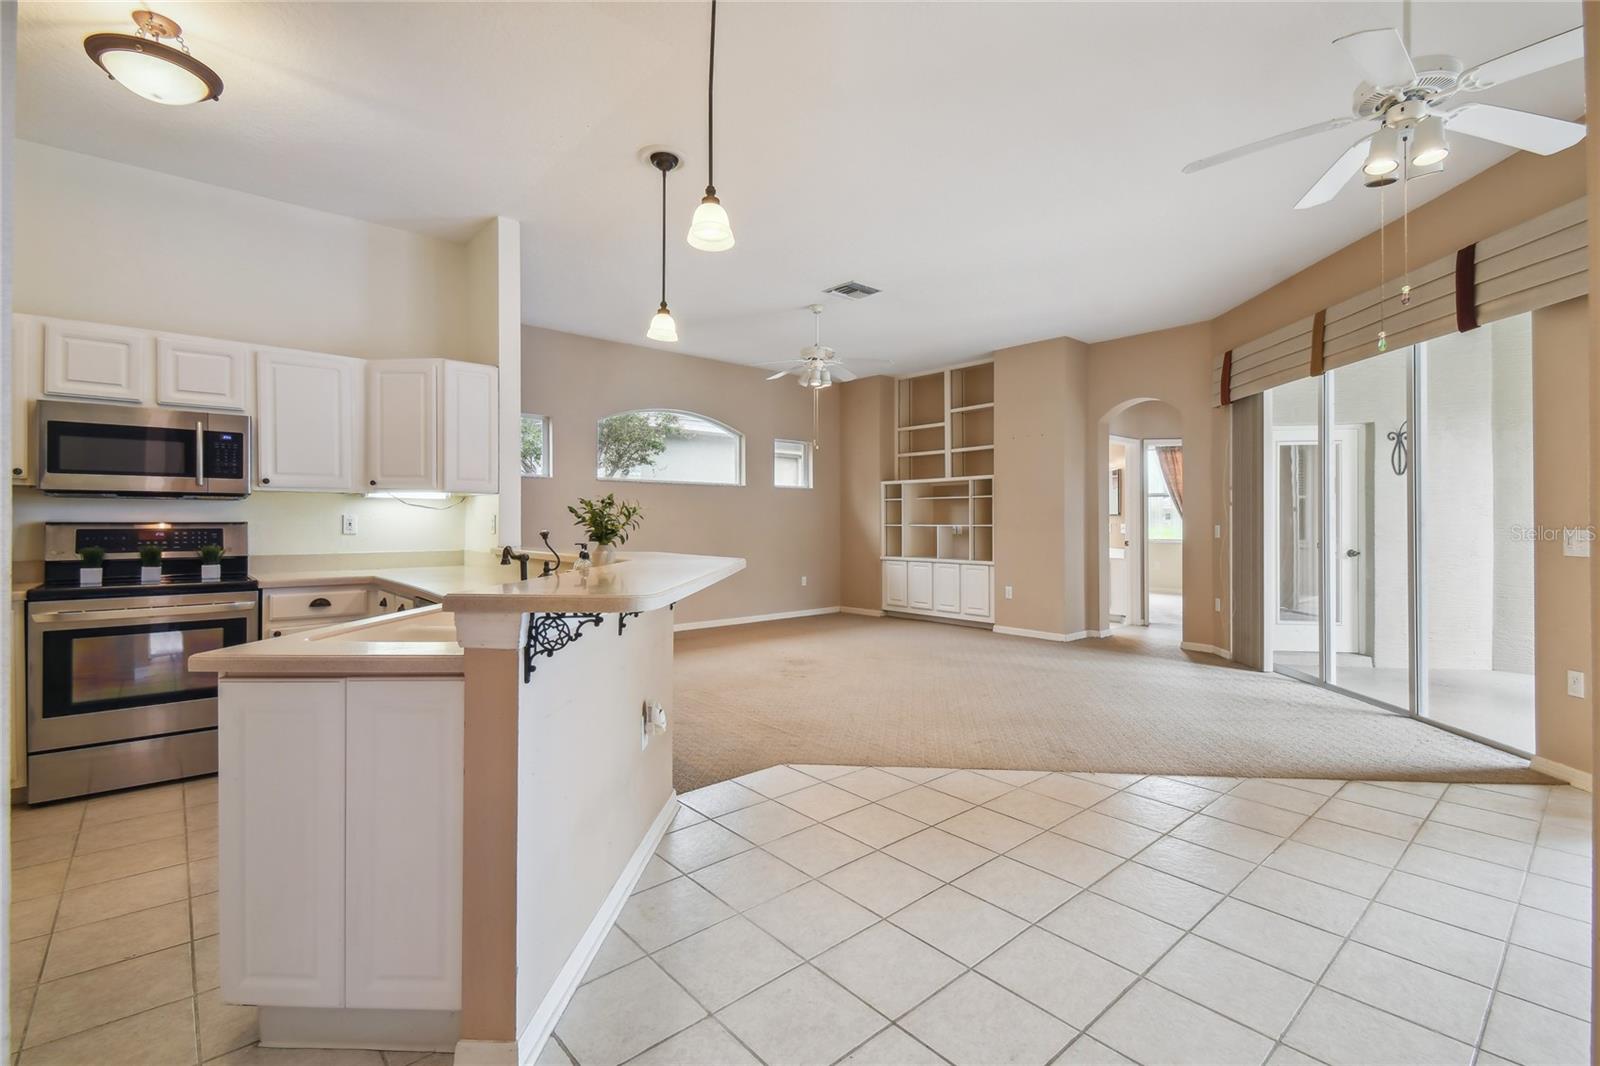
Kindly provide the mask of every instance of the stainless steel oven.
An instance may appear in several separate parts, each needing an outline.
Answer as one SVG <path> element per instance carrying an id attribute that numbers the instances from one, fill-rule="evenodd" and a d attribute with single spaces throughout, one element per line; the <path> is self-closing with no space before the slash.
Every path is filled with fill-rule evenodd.
<path id="1" fill-rule="evenodd" d="M 75 494 L 237 498 L 249 495 L 250 423 L 248 416 L 205 411 L 42 400 L 35 406 L 40 489 L 48 493 Z"/>
<path id="2" fill-rule="evenodd" d="M 245 572 L 244 527 L 239 523 L 149 525 L 46 525 L 46 583 L 28 591 L 26 601 L 28 801 L 34 803 L 198 775 L 216 771 L 217 688 L 215 675 L 189 671 L 189 659 L 199 652 L 255 641 L 259 633 L 259 590 Z M 190 542 L 221 543 L 241 553 L 228 559 L 220 581 L 200 581 Z M 76 553 L 89 543 L 107 549 L 104 585 L 84 587 L 78 583 Z M 136 549 L 153 545 L 169 553 L 156 580 L 143 581 Z"/>

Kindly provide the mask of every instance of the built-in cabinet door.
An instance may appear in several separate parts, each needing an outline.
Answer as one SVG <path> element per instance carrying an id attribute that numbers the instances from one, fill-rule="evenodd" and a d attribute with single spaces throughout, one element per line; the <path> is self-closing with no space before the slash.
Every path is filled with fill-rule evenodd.
<path id="1" fill-rule="evenodd" d="M 446 491 L 462 493 L 495 493 L 499 491 L 497 463 L 498 451 L 497 368 L 490 366 L 446 360 L 443 365 L 442 461 L 443 465 L 443 487 Z"/>
<path id="2" fill-rule="evenodd" d="M 907 589 L 906 604 L 910 609 L 932 610 L 934 605 L 933 563 L 912 561 L 907 563 Z"/>
<path id="3" fill-rule="evenodd" d="M 98 401 L 145 402 L 149 394 L 148 382 L 151 359 L 151 336 L 147 332 L 123 327 L 56 320 L 44 320 L 42 390 L 45 395 Z"/>
<path id="4" fill-rule="evenodd" d="M 241 411 L 248 410 L 250 347 L 241 343 L 160 333 L 155 339 L 156 373 L 156 399 L 159 404 Z"/>
<path id="5" fill-rule="evenodd" d="M 905 561 L 892 560 L 883 562 L 883 603 L 885 607 L 894 607 L 903 608 L 907 606 L 907 565 Z"/>
<path id="6" fill-rule="evenodd" d="M 347 857 L 345 1007 L 452 1011 L 460 1007 L 464 691 L 460 679 L 347 681 Z"/>
<path id="7" fill-rule="evenodd" d="M 43 322 L 34 316 L 13 315 L 12 319 L 11 472 L 13 485 L 33 485 L 36 479 L 34 429 L 31 416 L 34 399 L 39 391 L 38 377 L 43 341 Z"/>
<path id="8" fill-rule="evenodd" d="M 257 389 L 256 447 L 258 487 L 270 490 L 359 492 L 360 488 L 360 430 L 364 400 L 362 360 L 308 352 L 262 349 L 256 351 Z"/>
<path id="9" fill-rule="evenodd" d="M 960 609 L 964 616 L 980 619 L 989 619 L 992 614 L 992 568 L 987 566 L 971 565 L 961 565 Z"/>
<path id="10" fill-rule="evenodd" d="M 368 488 L 380 490 L 437 490 L 442 486 L 439 477 L 439 394 L 442 360 L 393 360 L 369 363 L 367 370 L 367 460 Z"/>
<path id="11" fill-rule="evenodd" d="M 961 588 L 960 567 L 954 563 L 935 563 L 933 576 L 934 592 L 934 610 L 944 613 L 961 613 Z"/>
<path id="12" fill-rule="evenodd" d="M 307 1007 L 341 1006 L 345 989 L 345 682 L 224 680 L 219 703 L 219 805 L 220 977 L 224 1002 Z"/>

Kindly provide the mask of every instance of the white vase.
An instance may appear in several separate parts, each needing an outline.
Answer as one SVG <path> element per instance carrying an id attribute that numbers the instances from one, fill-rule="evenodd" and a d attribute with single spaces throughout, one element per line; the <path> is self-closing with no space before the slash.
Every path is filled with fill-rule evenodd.
<path id="1" fill-rule="evenodd" d="M 140 581 L 145 584 L 160 583 L 162 575 L 162 567 L 158 565 L 156 566 L 140 566 Z"/>
<path id="2" fill-rule="evenodd" d="M 592 553 L 594 565 L 600 566 L 609 565 L 616 561 L 616 550 L 614 546 L 608 545 L 597 545 Z"/>
<path id="3" fill-rule="evenodd" d="M 81 586 L 101 586 L 103 579 L 103 567 L 96 567 L 80 566 L 79 575 L 79 582 Z"/>
<path id="4" fill-rule="evenodd" d="M 201 581 L 206 582 L 221 581 L 221 567 L 220 563 L 212 564 L 202 564 L 200 568 L 201 577 Z"/>

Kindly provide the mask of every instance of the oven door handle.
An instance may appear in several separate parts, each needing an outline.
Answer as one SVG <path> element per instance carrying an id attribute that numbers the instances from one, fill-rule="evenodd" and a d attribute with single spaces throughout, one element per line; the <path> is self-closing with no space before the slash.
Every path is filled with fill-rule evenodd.
<path id="1" fill-rule="evenodd" d="M 206 481 L 204 451 L 205 442 L 204 437 L 204 429 L 205 423 L 198 420 L 195 424 L 196 444 L 196 480 L 199 486 L 204 486 Z"/>
<path id="2" fill-rule="evenodd" d="M 229 601 L 213 603 L 151 608 L 147 607 L 97 610 L 91 609 L 64 609 L 29 613 L 33 622 L 44 622 L 56 619 L 92 621 L 97 620 L 128 620 L 138 618 L 164 619 L 171 617 L 213 614 L 226 611 L 253 610 L 256 606 L 255 601 Z"/>

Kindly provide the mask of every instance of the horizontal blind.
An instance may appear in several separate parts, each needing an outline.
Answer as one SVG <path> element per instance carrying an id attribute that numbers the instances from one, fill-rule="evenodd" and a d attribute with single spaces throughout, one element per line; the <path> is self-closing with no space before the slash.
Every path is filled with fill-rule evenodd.
<path id="1" fill-rule="evenodd" d="M 1480 324 L 1520 314 L 1584 295 L 1588 290 L 1587 265 L 1587 198 L 1582 198 L 1479 242 L 1476 248 L 1476 302 Z"/>
<path id="2" fill-rule="evenodd" d="M 1410 302 L 1402 304 L 1402 286 L 1408 283 L 1407 277 L 1397 277 L 1328 309 L 1325 332 L 1324 365 L 1329 370 L 1380 354 L 1378 350 L 1379 331 L 1385 331 L 1388 350 L 1456 332 L 1455 259 L 1454 254 L 1413 269 L 1409 274 Z"/>

